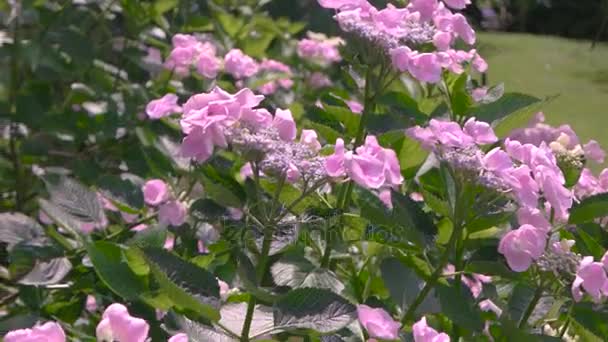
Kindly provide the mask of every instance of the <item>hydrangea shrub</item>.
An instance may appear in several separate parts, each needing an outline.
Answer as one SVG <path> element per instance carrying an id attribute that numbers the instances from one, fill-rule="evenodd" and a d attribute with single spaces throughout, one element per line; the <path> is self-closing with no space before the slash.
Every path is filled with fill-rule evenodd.
<path id="1" fill-rule="evenodd" d="M 306 24 L 269 16 L 263 2 L 246 1 L 237 6 L 226 0 L 200 3 L 123 1 L 100 5 L 75 2 L 64 8 L 48 4 L 13 3 L 6 20 L 9 31 L 0 57 L 10 69 L 0 107 L 3 112 L 2 162 L 0 238 L 3 247 L 1 332 L 7 342 L 46 341 L 173 341 L 492 341 L 608 340 L 605 300 L 608 295 L 608 233 L 608 170 L 595 174 L 590 165 L 604 163 L 605 153 L 596 141 L 581 142 L 570 125 L 550 126 L 541 111 L 544 99 L 504 91 L 505 85 L 486 87 L 478 81 L 489 66 L 475 48 L 476 33 L 461 12 L 471 1 L 414 0 L 377 7 L 366 0 L 319 0 L 313 3 L 333 15 L 340 37 L 305 31 Z M 85 27 L 62 27 L 53 18 L 82 15 Z"/>

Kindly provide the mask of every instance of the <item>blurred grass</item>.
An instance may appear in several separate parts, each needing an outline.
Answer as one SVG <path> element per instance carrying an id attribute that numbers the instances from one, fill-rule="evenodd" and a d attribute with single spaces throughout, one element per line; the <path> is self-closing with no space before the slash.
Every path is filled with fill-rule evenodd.
<path id="1" fill-rule="evenodd" d="M 592 138 L 596 140 L 608 151 L 608 44 L 598 44 L 594 50 L 590 50 L 590 41 L 567 39 L 549 36 L 539 36 L 524 34 L 492 33 L 480 33 L 478 38 L 479 42 L 479 50 L 489 63 L 488 79 L 490 85 L 504 82 L 506 91 L 523 92 L 541 97 L 560 95 L 549 103 L 544 105 L 542 109 L 550 123 L 555 125 L 568 123 L 575 129 L 583 143 Z"/>

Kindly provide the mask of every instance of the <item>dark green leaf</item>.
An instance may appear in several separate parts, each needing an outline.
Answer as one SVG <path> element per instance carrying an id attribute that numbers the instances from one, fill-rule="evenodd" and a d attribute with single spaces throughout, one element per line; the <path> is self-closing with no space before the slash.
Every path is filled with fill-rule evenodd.
<path id="1" fill-rule="evenodd" d="M 293 330 L 294 329 L 310 329 L 315 330 L 321 333 L 328 333 L 336 331 L 346 326 L 356 319 L 356 307 L 345 299 L 326 289 L 306 288 L 291 290 L 274 304 L 274 317 L 275 329 Z"/>
<path id="2" fill-rule="evenodd" d="M 569 224 L 579 224 L 593 221 L 595 219 L 608 216 L 608 193 L 604 193 L 585 198 L 570 209 Z"/>
<path id="3" fill-rule="evenodd" d="M 123 250 L 117 245 L 109 242 L 99 241 L 98 242 L 87 244 L 87 251 L 93 265 L 100 279 L 114 292 L 127 300 L 134 300 L 138 298 L 140 294 L 145 293 L 145 288 L 141 280 L 133 272 L 125 261 L 123 255 Z"/>
<path id="4" fill-rule="evenodd" d="M 156 247 L 162 247 L 165 242 L 167 234 L 167 228 L 160 226 L 153 226 L 146 229 L 142 231 L 137 232 L 128 242 L 129 245 L 134 246 L 141 248 Z"/>
<path id="5" fill-rule="evenodd" d="M 15 245 L 23 241 L 37 240 L 44 237 L 44 232 L 42 227 L 33 219 L 20 213 L 2 213 L 0 216 L 0 241 L 8 244 L 8 248 L 10 249 Z"/>
<path id="6" fill-rule="evenodd" d="M 217 281 L 213 275 L 206 270 L 180 258 L 162 249 L 154 248 L 146 248 L 143 251 L 152 268 L 152 270 L 159 283 L 171 300 L 180 307 L 193 310 L 203 315 L 207 318 L 215 321 L 219 320 L 220 316 L 217 309 L 219 305 L 219 286 Z"/>
<path id="7" fill-rule="evenodd" d="M 479 331 L 483 329 L 483 321 L 479 310 L 475 305 L 475 301 L 468 289 L 462 289 L 460 292 L 457 287 L 453 286 L 440 285 L 437 289 L 441 305 L 442 313 L 455 323 L 464 328 L 474 331 Z"/>
<path id="8" fill-rule="evenodd" d="M 337 277 L 334 272 L 323 268 L 318 268 L 304 258 L 297 258 L 284 258 L 274 263 L 271 270 L 275 284 L 282 286 L 287 286 L 293 288 L 311 287 L 327 289 L 339 294 L 344 288 L 344 286 Z"/>
<path id="9" fill-rule="evenodd" d="M 203 185 L 209 198 L 222 205 L 228 207 L 242 207 L 243 201 L 245 197 L 244 191 L 239 183 L 234 178 L 216 171 L 217 169 L 209 165 L 207 165 L 202 168 L 203 173 L 202 178 Z"/>
<path id="10" fill-rule="evenodd" d="M 574 306 L 571 315 L 574 320 L 581 326 L 597 337 L 604 341 L 608 339 L 608 312 L 599 308 L 594 308 L 591 303 L 579 303 Z"/>
<path id="11" fill-rule="evenodd" d="M 193 342 L 207 342 L 211 341 L 218 342 L 233 342 L 234 338 L 212 327 L 201 324 L 197 322 L 191 320 L 186 317 L 182 316 L 178 316 L 176 319 L 179 331 L 185 333 L 188 337 L 188 341 Z"/>
<path id="12" fill-rule="evenodd" d="M 478 120 L 492 123 L 493 122 L 504 118 L 524 108 L 541 101 L 541 99 L 529 95 L 518 93 L 505 93 L 499 100 L 479 107 L 473 110 L 473 114 Z"/>
<path id="13" fill-rule="evenodd" d="M 103 196 L 108 199 L 121 210 L 131 214 L 136 214 L 144 205 L 143 193 L 139 187 L 129 180 L 120 178 L 119 176 L 107 175 L 99 179 L 97 184 Z"/>
<path id="14" fill-rule="evenodd" d="M 508 309 L 509 317 L 515 322 L 519 323 L 522 319 L 527 309 L 535 294 L 535 289 L 529 287 L 521 283 L 517 283 L 513 289 L 511 296 L 508 303 Z"/>

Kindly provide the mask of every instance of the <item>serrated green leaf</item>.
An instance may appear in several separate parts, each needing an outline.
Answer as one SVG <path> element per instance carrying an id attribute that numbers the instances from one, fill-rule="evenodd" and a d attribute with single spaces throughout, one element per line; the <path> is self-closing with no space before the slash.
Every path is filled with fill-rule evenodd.
<path id="1" fill-rule="evenodd" d="M 604 193 L 585 198 L 581 201 L 573 206 L 570 210 L 569 223 L 572 224 L 577 224 L 591 222 L 595 219 L 608 216 L 608 193 Z"/>
<path id="2" fill-rule="evenodd" d="M 287 330 L 302 329 L 311 329 L 324 334 L 340 330 L 356 319 L 356 307 L 345 299 L 330 291 L 325 289 L 307 288 L 302 288 L 290 291 L 276 302 L 273 308 L 274 316 L 275 329 Z"/>
<path id="3" fill-rule="evenodd" d="M 140 294 L 145 292 L 145 287 L 143 283 L 130 268 L 124 259 L 122 249 L 117 245 L 109 242 L 101 241 L 87 244 L 86 247 L 89 257 L 99 278 L 114 292 L 127 300 L 136 300 Z"/>
<path id="4" fill-rule="evenodd" d="M 136 214 L 144 205 L 144 200 L 142 190 L 132 182 L 126 179 L 121 179 L 120 177 L 111 175 L 105 175 L 98 180 L 97 185 L 102 195 L 108 199 L 122 211 L 132 214 Z"/>
<path id="5" fill-rule="evenodd" d="M 162 249 L 156 248 L 145 248 L 143 251 L 151 267 L 153 273 L 166 294 L 176 305 L 193 310 L 213 321 L 220 320 L 220 315 L 218 310 L 219 304 L 219 286 L 217 281 L 211 273 Z"/>

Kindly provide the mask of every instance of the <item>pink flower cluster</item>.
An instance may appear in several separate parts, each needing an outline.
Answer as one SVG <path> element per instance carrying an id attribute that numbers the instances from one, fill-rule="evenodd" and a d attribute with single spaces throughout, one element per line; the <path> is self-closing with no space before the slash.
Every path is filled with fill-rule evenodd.
<path id="1" fill-rule="evenodd" d="M 380 308 L 372 308 L 366 305 L 358 305 L 357 310 L 358 318 L 360 323 L 366 330 L 371 338 L 376 338 L 384 340 L 394 340 L 399 338 L 399 330 L 402 325 L 398 322 L 394 321 L 392 317 L 384 310 Z"/>
<path id="2" fill-rule="evenodd" d="M 145 111 L 147 115 L 150 119 L 156 120 L 170 115 L 176 113 L 181 113 L 182 109 L 177 103 L 179 98 L 174 94 L 169 93 L 158 99 L 153 100 L 147 104 Z"/>
<path id="3" fill-rule="evenodd" d="M 308 32 L 307 37 L 298 42 L 297 51 L 298 56 L 302 58 L 323 66 L 327 66 L 333 63 L 341 61 L 341 57 L 338 48 L 344 42 L 339 38 L 327 38 L 324 34 Z"/>
<path id="4" fill-rule="evenodd" d="M 235 94 L 228 93 L 216 86 L 211 92 L 194 95 L 184 105 L 183 116 L 180 122 L 185 137 L 181 149 L 182 155 L 203 162 L 210 158 L 216 148 L 226 148 L 231 147 L 242 154 L 247 159 L 258 163 L 261 171 L 268 175 L 286 176 L 288 183 L 300 180 L 313 182 L 324 178 L 322 159 L 317 153 L 321 147 L 315 131 L 303 130 L 299 141 L 296 140 L 297 134 L 296 124 L 289 110 L 276 109 L 274 116 L 265 108 L 257 108 L 265 96 L 256 95 L 249 89 L 245 88 Z"/>
<path id="5" fill-rule="evenodd" d="M 361 186 L 368 189 L 380 190 L 394 188 L 398 187 L 403 181 L 397 156 L 393 150 L 381 147 L 378 142 L 375 136 L 367 135 L 364 145 L 358 147 L 353 151 L 346 151 L 344 141 L 339 138 L 336 142 L 334 153 L 326 158 L 325 163 L 325 168 L 329 176 L 335 178 L 348 177 Z"/>
<path id="6" fill-rule="evenodd" d="M 570 125 L 565 124 L 558 127 L 554 127 L 545 123 L 545 117 L 543 113 L 539 111 L 530 122 L 527 127 L 513 130 L 509 137 L 512 140 L 516 140 L 522 143 L 528 143 L 539 147 L 543 143 L 550 145 L 556 152 L 569 152 L 582 153 L 587 159 L 592 160 L 598 163 L 603 163 L 606 155 L 596 140 L 591 140 L 581 147 L 579 138 Z"/>
<path id="7" fill-rule="evenodd" d="M 96 335 L 98 340 L 103 341 L 132 342 L 145 342 L 148 337 L 149 329 L 148 323 L 144 320 L 130 315 L 127 308 L 123 305 L 118 303 L 115 303 L 107 307 L 102 316 L 102 319 L 96 327 Z"/>
<path id="8" fill-rule="evenodd" d="M 429 326 L 426 321 L 426 317 L 422 317 L 421 319 L 412 326 L 414 338 L 414 342 L 450 342 L 450 337 L 445 333 L 440 333 L 433 328 Z"/>
<path id="9" fill-rule="evenodd" d="M 196 67 L 199 74 L 206 78 L 212 79 L 216 77 L 221 67 L 221 61 L 216 54 L 217 52 L 215 46 L 209 42 L 202 42 L 192 35 L 180 34 L 176 34 L 172 39 L 173 48 L 164 64 L 166 68 L 172 70 L 179 76 L 187 76 L 192 66 Z"/>
<path id="10" fill-rule="evenodd" d="M 65 333 L 60 325 L 54 322 L 47 322 L 47 323 L 28 329 L 21 329 L 8 332 L 3 339 L 6 342 L 66 342 L 66 337 Z"/>
<path id="11" fill-rule="evenodd" d="M 239 49 L 233 49 L 227 52 L 223 60 L 217 57 L 216 47 L 210 42 L 202 42 L 192 35 L 178 34 L 172 37 L 173 49 L 164 64 L 167 69 L 171 69 L 179 76 L 187 76 L 194 65 L 199 74 L 208 79 L 215 79 L 221 70 L 230 75 L 242 85 L 244 80 L 263 74 L 284 74 L 285 77 L 267 82 L 259 88 L 260 92 L 267 95 L 276 92 L 279 88 L 288 89 L 292 87 L 293 83 L 291 79 L 292 72 L 289 66 L 278 61 L 267 59 L 260 63 Z M 177 97 L 172 94 L 168 94 L 161 98 L 150 102 L 146 108 L 147 115 L 153 119 L 157 119 L 174 113 L 178 113 L 182 110 L 177 104 Z"/>
<path id="12" fill-rule="evenodd" d="M 474 298 L 478 298 L 482 292 L 484 283 L 489 283 L 492 281 L 492 277 L 481 274 L 472 274 L 471 277 L 463 276 L 461 277 L 461 281 L 468 287 L 472 294 Z M 449 278 L 453 279 L 454 277 L 453 273 L 456 271 L 454 265 L 448 264 L 444 270 L 444 274 Z"/>
<path id="13" fill-rule="evenodd" d="M 476 71 L 483 72 L 487 71 L 487 64 L 474 49 L 469 51 L 455 50 L 450 48 L 458 37 L 469 45 L 475 44 L 476 34 L 463 15 L 459 13 L 453 13 L 437 0 L 413 0 L 404 8 L 398 8 L 390 4 L 386 8 L 379 10 L 364 0 L 346 2 L 339 0 L 318 0 L 322 7 L 339 10 L 335 17 L 342 30 L 354 34 L 380 46 L 390 57 L 395 68 L 400 71 L 407 72 L 420 81 L 434 83 L 439 82 L 444 69 L 459 74 L 464 71 L 464 65 L 469 62 Z M 420 44 L 432 43 L 438 51 L 432 52 L 420 52 L 416 49 Z M 468 1 L 449 1 L 448 5 L 455 8 L 464 8 Z"/>
<path id="14" fill-rule="evenodd" d="M 259 90 L 261 94 L 268 95 L 275 93 L 279 89 L 277 88 L 290 89 L 294 83 L 292 79 L 291 81 L 292 72 L 289 66 L 285 64 L 275 60 L 269 59 L 264 59 L 260 65 L 259 69 L 259 73 L 265 73 L 270 75 L 275 74 L 281 74 L 285 75 L 285 77 L 270 81 L 260 86 Z"/>
<path id="15" fill-rule="evenodd" d="M 173 198 L 168 186 L 163 180 L 157 179 L 153 179 L 147 181 L 142 188 L 145 203 L 153 207 L 158 207 L 158 217 L 159 223 L 167 225 L 176 226 L 182 225 L 186 221 L 187 208 L 183 203 Z"/>
<path id="16" fill-rule="evenodd" d="M 608 192 L 608 169 L 602 170 L 598 177 L 595 177 L 590 169 L 584 168 L 582 171 L 578 181 L 574 188 L 575 195 L 578 199 L 582 199 L 591 196 L 599 194 Z"/>
<path id="17" fill-rule="evenodd" d="M 594 302 L 598 303 L 604 298 L 608 297 L 608 277 L 606 273 L 608 270 L 608 252 L 602 257 L 601 262 L 595 262 L 593 257 L 591 256 L 584 257 L 581 261 L 577 271 L 575 279 L 572 285 L 572 295 L 575 301 L 580 301 L 586 293 L 591 296 Z"/>
<path id="18" fill-rule="evenodd" d="M 543 142 L 538 146 L 508 139 L 504 143 L 504 149 L 497 147 L 485 153 L 475 145 L 497 142 L 497 138 L 487 123 L 478 122 L 471 118 L 461 127 L 457 123 L 432 120 L 427 128 L 415 127 L 408 129 L 407 134 L 421 143 L 423 147 L 434 150 L 438 155 L 454 168 L 471 170 L 481 184 L 497 184 L 501 191 L 510 193 L 519 204 L 518 217 L 521 227 L 506 234 L 502 239 L 499 246 L 499 252 L 506 256 L 507 262 L 512 269 L 519 272 L 527 270 L 533 262 L 543 255 L 551 226 L 546 216 L 551 212 L 555 219 L 565 221 L 568 217 L 568 212 L 573 203 L 573 193 L 565 187 L 565 180 L 552 149 Z"/>

